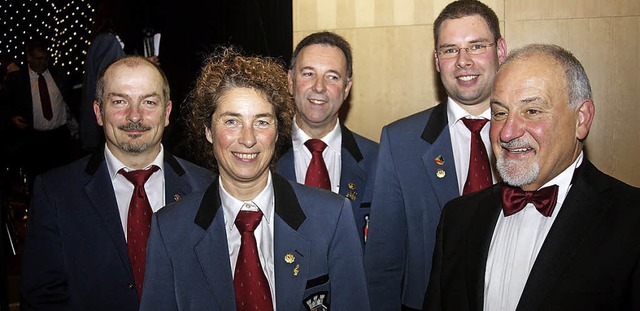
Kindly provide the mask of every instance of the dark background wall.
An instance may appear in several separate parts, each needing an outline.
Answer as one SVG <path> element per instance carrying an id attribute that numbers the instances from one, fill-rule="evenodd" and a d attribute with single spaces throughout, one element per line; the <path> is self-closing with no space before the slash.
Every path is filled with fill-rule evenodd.
<path id="1" fill-rule="evenodd" d="M 287 65 L 292 51 L 292 2 L 288 0 L 236 0 L 232 1 L 216 0 L 208 1 L 186 0 L 132 0 L 124 2 L 123 7 L 127 9 L 121 13 L 119 19 L 124 24 L 122 38 L 125 43 L 125 49 L 128 53 L 143 54 L 142 40 L 144 36 L 143 29 L 151 29 L 162 34 L 159 54 L 161 66 L 167 75 L 171 86 L 174 109 L 172 113 L 172 122 L 165 138 L 165 143 L 174 153 L 181 154 L 180 144 L 182 137 L 180 122 L 180 107 L 194 82 L 201 64 L 207 53 L 212 52 L 217 45 L 227 45 L 232 44 L 242 49 L 247 53 L 279 58 Z M 93 0 L 95 8 L 105 1 L 115 0 Z"/>

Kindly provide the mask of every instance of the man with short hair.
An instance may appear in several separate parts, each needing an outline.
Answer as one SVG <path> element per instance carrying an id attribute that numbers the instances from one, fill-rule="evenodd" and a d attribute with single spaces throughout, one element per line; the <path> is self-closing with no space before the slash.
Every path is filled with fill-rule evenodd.
<path id="1" fill-rule="evenodd" d="M 632 187 L 601 172 L 585 158 L 583 150 L 595 113 L 588 76 L 580 63 L 569 51 L 555 45 L 530 45 L 510 53 L 498 72 L 491 96 L 491 124 L 490 135 L 499 173 L 504 182 L 479 192 L 453 200 L 445 206 L 438 228 L 431 278 L 423 310 L 637 310 L 640 306 L 640 195 L 640 189 Z"/>
<path id="2" fill-rule="evenodd" d="M 142 57 L 127 56 L 109 65 L 99 78 L 94 109 L 98 124 L 103 127 L 106 139 L 105 147 L 91 155 L 63 167 L 55 169 L 36 178 L 26 234 L 20 289 L 22 310 L 138 310 L 145 267 L 146 247 L 152 213 L 164 206 L 208 185 L 214 179 L 211 172 L 165 152 L 161 142 L 164 129 L 168 124 L 172 107 L 167 79 L 159 68 Z"/>
<path id="3" fill-rule="evenodd" d="M 378 149 L 378 144 L 351 131 L 339 120 L 339 111 L 349 94 L 353 83 L 352 55 L 349 43 L 339 35 L 329 32 L 318 32 L 305 37 L 297 46 L 293 54 L 288 73 L 289 91 L 293 96 L 298 110 L 294 120 L 291 148 L 278 161 L 278 171 L 287 179 L 332 191 L 346 197 L 350 200 L 360 236 L 360 241 L 364 245 L 366 237 L 365 232 L 371 204 L 373 181 Z M 322 160 L 321 170 L 327 180 L 322 185 L 309 180 L 315 178 L 310 174 L 317 160 Z M 315 158 L 311 141 L 319 143 L 321 149 Z"/>
<path id="4" fill-rule="evenodd" d="M 506 54 L 506 44 L 500 33 L 498 18 L 490 8 L 480 1 L 454 1 L 444 8 L 434 23 L 434 54 L 436 69 L 447 92 L 447 99 L 436 106 L 385 126 L 380 139 L 380 150 L 369 230 L 369 238 L 365 254 L 365 262 L 371 305 L 374 310 L 415 310 L 421 307 L 428 282 L 436 229 L 442 206 L 452 198 L 490 186 L 494 181 L 490 162 L 491 154 L 488 137 L 489 97 L 492 83 L 499 64 Z"/>
<path id="5" fill-rule="evenodd" d="M 70 162 L 73 157 L 71 136 L 77 134 L 77 124 L 70 111 L 68 104 L 71 87 L 68 75 L 58 68 L 49 66 L 47 46 L 42 41 L 33 40 L 26 43 L 27 68 L 10 73 L 7 77 L 6 85 L 3 96 L 9 108 L 9 119 L 12 143 L 16 145 L 16 153 L 8 155 L 12 160 L 27 170 L 30 178 L 52 168 Z"/>

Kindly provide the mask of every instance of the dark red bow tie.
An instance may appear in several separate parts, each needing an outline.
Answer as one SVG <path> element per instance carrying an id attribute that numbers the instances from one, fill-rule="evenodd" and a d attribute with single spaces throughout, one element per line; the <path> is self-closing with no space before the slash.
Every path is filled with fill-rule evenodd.
<path id="1" fill-rule="evenodd" d="M 515 214 L 524 208 L 528 203 L 532 203 L 541 214 L 547 217 L 550 217 L 556 205 L 558 194 L 558 186 L 556 185 L 546 187 L 536 191 L 525 191 L 520 188 L 507 185 L 503 185 L 502 190 L 502 197 L 503 209 L 505 217 Z"/>

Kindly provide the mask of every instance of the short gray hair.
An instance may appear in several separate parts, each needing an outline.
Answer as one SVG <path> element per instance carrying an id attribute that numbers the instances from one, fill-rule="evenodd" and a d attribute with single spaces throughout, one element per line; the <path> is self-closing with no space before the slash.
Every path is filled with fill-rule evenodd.
<path id="1" fill-rule="evenodd" d="M 564 70 L 565 81 L 568 93 L 569 107 L 574 109 L 586 98 L 592 99 L 592 93 L 590 83 L 587 75 L 580 61 L 569 51 L 559 46 L 551 44 L 530 44 L 510 52 L 500 67 L 500 69 L 509 63 L 518 60 L 526 59 L 536 54 L 542 54 L 550 56 L 560 64 Z"/>

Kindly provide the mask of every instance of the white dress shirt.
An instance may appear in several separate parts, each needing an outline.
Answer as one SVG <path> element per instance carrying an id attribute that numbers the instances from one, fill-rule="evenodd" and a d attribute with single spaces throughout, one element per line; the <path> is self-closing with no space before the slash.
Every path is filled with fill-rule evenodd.
<path id="1" fill-rule="evenodd" d="M 242 201 L 235 198 L 226 191 L 219 177 L 220 190 L 219 190 L 224 216 L 225 225 L 232 276 L 235 276 L 235 269 L 241 244 L 241 235 L 235 224 L 235 220 L 240 210 L 256 211 L 260 210 L 263 214 L 263 218 L 254 232 L 254 236 L 256 240 L 260 262 L 263 271 L 268 281 L 271 293 L 274 311 L 276 307 L 275 282 L 274 249 L 274 213 L 275 209 L 274 202 L 274 194 L 271 173 L 269 172 L 267 184 L 265 188 L 252 201 Z"/>
<path id="2" fill-rule="evenodd" d="M 340 189 L 341 169 L 341 151 L 342 135 L 339 121 L 338 119 L 333 130 L 326 135 L 321 139 L 327 146 L 323 152 L 323 157 L 329 176 L 331 184 L 331 191 L 338 194 Z M 292 144 L 294 155 L 294 161 L 296 180 L 299 183 L 304 184 L 307 170 L 312 157 L 311 151 L 303 144 L 311 138 L 296 124 L 294 116 L 292 139 Z"/>
<path id="3" fill-rule="evenodd" d="M 541 187 L 542 188 L 553 185 L 558 185 L 558 196 L 556 205 L 551 216 L 546 217 L 539 213 L 532 203 L 528 203 L 523 210 L 508 217 L 500 213 L 494 230 L 486 264 L 484 290 L 484 310 L 490 311 L 499 310 L 515 310 L 523 291 L 530 272 L 547 235 L 561 208 L 570 188 L 575 169 L 582 163 L 583 156 L 581 152 L 576 161 L 560 174 Z"/>
<path id="4" fill-rule="evenodd" d="M 125 171 L 131 171 L 132 169 L 124 165 L 121 161 L 117 159 L 105 144 L 104 153 L 107 167 L 111 180 L 116 198 L 117 203 L 125 237 L 127 239 L 127 223 L 129 206 L 134 190 L 134 185 L 121 174 L 118 173 L 120 169 L 125 169 Z M 152 174 L 145 184 L 145 191 L 149 200 L 152 210 L 155 213 L 165 205 L 165 188 L 163 146 L 156 158 L 144 169 L 147 169 L 153 165 L 157 165 L 160 169 Z"/>
<path id="5" fill-rule="evenodd" d="M 67 107 L 61 92 L 48 69 L 43 72 L 42 74 L 47 84 L 53 115 L 50 120 L 44 118 L 40 96 L 38 78 L 39 80 L 39 74 L 29 68 L 29 72 L 31 91 L 33 118 L 33 128 L 42 131 L 55 129 L 67 123 L 68 112 Z"/>
<path id="6" fill-rule="evenodd" d="M 447 114 L 453 154 L 459 188 L 459 193 L 462 195 L 468 174 L 470 159 L 471 132 L 461 120 L 462 118 L 479 119 L 485 119 L 490 120 L 491 116 L 490 109 L 485 110 L 480 116 L 472 116 L 458 104 L 448 97 L 447 108 Z M 489 137 L 489 132 L 490 124 L 488 121 L 482 129 L 480 134 L 491 163 L 492 155 L 492 150 Z M 492 168 L 493 183 L 496 181 Z"/>

